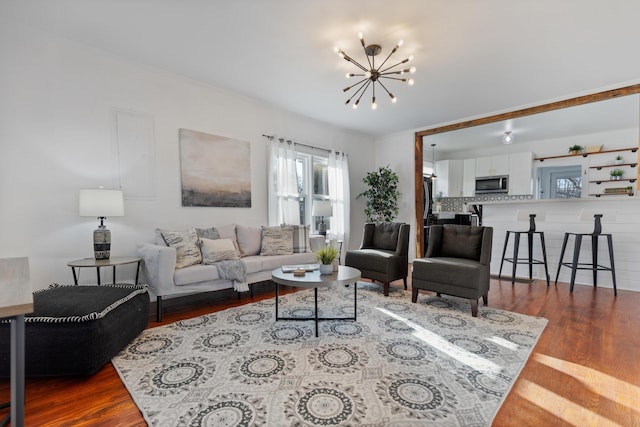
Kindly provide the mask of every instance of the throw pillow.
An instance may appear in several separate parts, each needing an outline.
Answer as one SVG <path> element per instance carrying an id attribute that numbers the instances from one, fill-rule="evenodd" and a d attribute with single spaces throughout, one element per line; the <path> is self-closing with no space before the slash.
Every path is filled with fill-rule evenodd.
<path id="1" fill-rule="evenodd" d="M 220 239 L 220 237 L 219 233 L 217 229 L 213 227 L 205 229 L 197 228 L 196 229 L 196 233 L 198 238 L 205 239 L 209 239 L 213 240 L 216 239 Z"/>
<path id="2" fill-rule="evenodd" d="M 239 225 L 236 228 L 237 241 L 242 255 L 240 256 L 258 255 L 261 250 L 261 241 L 262 237 L 261 232 L 261 228 L 257 228 Z"/>
<path id="3" fill-rule="evenodd" d="M 213 239 L 201 238 L 202 243 L 200 248 L 202 253 L 203 264 L 212 264 L 219 261 L 239 259 L 238 258 L 235 247 L 231 239 Z"/>
<path id="4" fill-rule="evenodd" d="M 178 269 L 201 263 L 202 261 L 202 256 L 198 244 L 198 240 L 195 229 L 192 228 L 184 232 L 163 231 L 162 236 L 167 245 L 176 249 L 176 269 Z"/>
<path id="5" fill-rule="evenodd" d="M 290 227 L 294 228 L 293 229 L 293 253 L 304 253 L 311 252 L 310 237 L 310 225 L 295 225 Z"/>
<path id="6" fill-rule="evenodd" d="M 236 228 L 237 228 L 235 224 L 230 224 L 216 228 L 219 234 L 220 238 L 225 239 L 231 239 L 236 249 L 237 256 L 240 257 L 242 256 L 238 243 L 237 239 Z"/>
<path id="7" fill-rule="evenodd" d="M 260 255 L 286 255 L 293 254 L 293 228 L 289 226 L 278 226 L 274 227 L 262 227 L 262 245 Z"/>
<path id="8" fill-rule="evenodd" d="M 467 232 L 466 228 L 461 229 L 456 225 L 445 225 L 443 228 L 443 241 L 441 249 L 441 256 L 469 259 L 479 261 L 480 257 L 484 227 L 470 227 Z"/>

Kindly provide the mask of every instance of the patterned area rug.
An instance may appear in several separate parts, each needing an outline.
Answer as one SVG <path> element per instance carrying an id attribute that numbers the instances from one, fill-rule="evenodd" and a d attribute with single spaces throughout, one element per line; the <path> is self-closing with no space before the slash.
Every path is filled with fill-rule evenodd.
<path id="1" fill-rule="evenodd" d="M 146 330 L 114 359 L 113 363 L 147 422 L 154 426 L 247 426 L 368 425 L 488 426 L 525 363 L 548 320 L 480 306 L 478 318 L 472 318 L 469 304 L 462 300 L 419 295 L 417 304 L 410 303 L 410 293 L 398 290 L 383 298 L 380 286 L 359 282 L 358 286 L 357 321 L 320 321 L 319 339 L 315 337 L 314 321 L 275 321 L 275 299 L 271 299 Z M 353 316 L 353 287 L 318 290 L 320 316 L 328 317 Z M 313 315 L 313 291 L 309 290 L 280 297 L 280 317 L 305 317 Z"/>

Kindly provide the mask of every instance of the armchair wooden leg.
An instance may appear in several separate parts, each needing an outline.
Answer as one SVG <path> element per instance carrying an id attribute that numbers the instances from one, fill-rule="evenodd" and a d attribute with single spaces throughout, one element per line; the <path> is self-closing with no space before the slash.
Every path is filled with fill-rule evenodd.
<path id="1" fill-rule="evenodd" d="M 416 303 L 417 302 L 418 290 L 417 288 L 412 288 L 412 303 Z"/>
<path id="2" fill-rule="evenodd" d="M 404 289 L 407 290 L 407 277 L 404 277 L 403 280 L 404 285 Z"/>
<path id="3" fill-rule="evenodd" d="M 389 294 L 389 282 L 383 282 L 383 292 L 384 296 L 388 296 Z"/>
<path id="4" fill-rule="evenodd" d="M 470 299 L 472 317 L 477 317 L 478 311 L 478 300 L 476 299 Z"/>
<path id="5" fill-rule="evenodd" d="M 487 306 L 488 302 L 488 294 L 486 294 L 482 296 L 484 305 Z"/>

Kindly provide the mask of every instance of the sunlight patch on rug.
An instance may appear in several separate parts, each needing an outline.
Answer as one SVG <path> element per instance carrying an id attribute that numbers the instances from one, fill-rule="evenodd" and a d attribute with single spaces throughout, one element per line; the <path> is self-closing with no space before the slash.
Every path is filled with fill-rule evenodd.
<path id="1" fill-rule="evenodd" d="M 469 304 L 463 300 L 420 295 L 416 304 L 410 302 L 410 293 L 396 289 L 384 298 L 379 286 L 361 282 L 358 286 L 357 321 L 323 321 L 316 339 L 313 321 L 275 321 L 275 299 L 270 299 L 146 330 L 112 361 L 122 380 L 148 423 L 153 426 L 334 425 L 370 425 L 489 426 L 548 322 L 544 319 L 480 306 L 477 319 L 471 316 Z M 336 287 L 318 291 L 319 314 L 325 317 L 348 317 L 353 315 L 353 288 Z M 308 316 L 313 310 L 313 290 L 284 295 L 280 299 L 280 315 L 284 317 Z"/>

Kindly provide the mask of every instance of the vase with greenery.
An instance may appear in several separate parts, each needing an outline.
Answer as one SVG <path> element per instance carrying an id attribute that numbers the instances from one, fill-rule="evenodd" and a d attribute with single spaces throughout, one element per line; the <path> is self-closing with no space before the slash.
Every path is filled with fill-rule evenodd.
<path id="1" fill-rule="evenodd" d="M 338 249 L 332 246 L 324 246 L 314 253 L 315 258 L 320 264 L 320 274 L 331 274 L 333 271 L 333 264 L 337 257 L 339 253 Z"/>
<path id="2" fill-rule="evenodd" d="M 574 155 L 579 154 L 583 149 L 583 147 L 577 144 L 570 147 L 569 148 L 569 152 Z"/>
<path id="3" fill-rule="evenodd" d="M 611 170 L 610 175 L 612 180 L 620 180 L 622 176 L 624 173 L 625 172 L 621 169 L 616 168 L 616 169 Z"/>
<path id="4" fill-rule="evenodd" d="M 394 220 L 398 213 L 398 201 L 401 194 L 398 188 L 398 175 L 387 166 L 381 167 L 376 171 L 367 173 L 363 179 L 363 182 L 368 185 L 368 189 L 357 196 L 357 198 L 364 196 L 366 200 L 365 214 L 368 222 L 390 222 Z"/>

